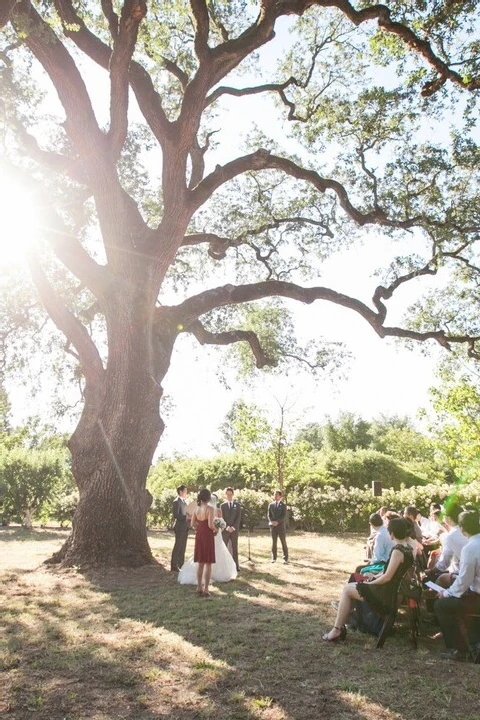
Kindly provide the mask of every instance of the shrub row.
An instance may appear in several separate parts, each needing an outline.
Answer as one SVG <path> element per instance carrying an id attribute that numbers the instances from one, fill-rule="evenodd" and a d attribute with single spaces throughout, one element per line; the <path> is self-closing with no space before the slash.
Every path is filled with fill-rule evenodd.
<path id="1" fill-rule="evenodd" d="M 368 516 L 381 505 L 385 505 L 394 510 L 399 510 L 408 505 L 414 505 L 426 515 L 431 502 L 445 503 L 446 499 L 453 499 L 465 506 L 480 507 L 480 480 L 475 480 L 465 484 L 432 484 L 407 488 L 403 486 L 398 490 L 389 489 L 384 491 L 381 497 L 373 497 L 368 486 L 362 489 L 344 487 L 305 488 L 291 493 L 288 498 L 288 506 L 296 527 L 309 531 L 330 532 L 365 530 Z M 272 499 L 269 494 L 259 491 L 244 489 L 237 492 L 236 496 L 243 506 L 243 523 L 252 529 L 259 526 L 266 517 L 268 502 Z M 172 504 L 176 494 L 174 490 L 166 489 L 156 496 L 149 512 L 149 521 L 151 525 L 171 527 L 172 518 Z"/>

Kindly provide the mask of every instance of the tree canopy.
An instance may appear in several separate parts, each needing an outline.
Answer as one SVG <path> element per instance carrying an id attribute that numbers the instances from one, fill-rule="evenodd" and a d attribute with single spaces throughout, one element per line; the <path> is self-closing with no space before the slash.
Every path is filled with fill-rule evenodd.
<path id="1" fill-rule="evenodd" d="M 338 362 L 328 342 L 314 336 L 308 345 L 298 343 L 286 301 L 328 301 L 356 312 L 379 335 L 465 346 L 470 357 L 479 358 L 478 308 L 471 295 L 478 282 L 479 199 L 478 195 L 479 151 L 473 133 L 480 76 L 478 21 L 474 0 L 445 4 L 434 0 L 381 4 L 343 0 L 176 0 L 171 2 L 44 0 L 7 0 L 2 6 L 1 80 L 6 132 L 4 167 L 37 197 L 45 243 L 29 253 L 29 266 L 40 300 L 74 360 L 83 395 L 83 412 L 69 444 L 80 497 L 72 538 L 60 556 L 67 562 L 151 562 L 143 521 L 150 501 L 144 482 L 163 427 L 158 408 L 174 345 L 180 334 L 189 334 L 201 344 L 245 346 L 259 369 L 302 360 L 314 369 Z M 369 236 L 375 228 L 398 244 L 398 254 L 381 273 L 370 303 L 320 283 L 322 262 L 333 253 Z M 408 318 L 387 320 L 388 302 L 409 284 L 441 274 L 443 283 Z M 276 104 L 247 105 L 248 135 L 229 141 L 227 108 L 240 117 L 242 104 L 252 97 L 272 98 Z"/>

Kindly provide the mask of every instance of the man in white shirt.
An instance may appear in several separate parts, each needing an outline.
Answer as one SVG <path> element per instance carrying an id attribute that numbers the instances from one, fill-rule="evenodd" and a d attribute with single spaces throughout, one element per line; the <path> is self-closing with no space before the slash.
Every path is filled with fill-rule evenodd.
<path id="1" fill-rule="evenodd" d="M 443 546 L 434 567 L 431 571 L 426 570 L 426 576 L 431 579 L 443 587 L 448 588 L 454 581 L 459 572 L 460 555 L 463 548 L 468 542 L 468 538 L 462 533 L 461 529 L 458 525 L 458 519 L 463 510 L 461 506 L 456 503 L 451 503 L 446 505 L 445 511 L 446 515 L 444 521 L 448 528 L 448 532 L 444 534 Z"/>
<path id="2" fill-rule="evenodd" d="M 470 631 L 472 624 L 471 614 L 480 614 L 480 517 L 477 511 L 462 512 L 458 519 L 462 533 L 469 539 L 461 551 L 459 573 L 453 585 L 448 589 L 444 590 L 441 596 L 435 601 L 434 611 L 439 623 L 447 650 L 441 657 L 457 660 L 465 659 L 471 639 Z"/>

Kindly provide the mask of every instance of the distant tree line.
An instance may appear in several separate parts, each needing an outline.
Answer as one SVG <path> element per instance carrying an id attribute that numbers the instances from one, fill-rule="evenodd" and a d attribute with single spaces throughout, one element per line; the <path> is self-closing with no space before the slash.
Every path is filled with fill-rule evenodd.
<path id="1" fill-rule="evenodd" d="M 429 435 L 419 432 L 407 417 L 382 417 L 369 421 L 348 412 L 320 423 L 297 424 L 289 422 L 287 407 L 280 407 L 278 423 L 272 422 L 261 408 L 241 401 L 235 402 L 220 428 L 221 442 L 212 458 L 188 457 L 160 458 L 150 472 L 148 484 L 153 500 L 148 516 L 149 525 L 169 527 L 171 521 L 171 505 L 177 485 L 185 483 L 193 495 L 204 486 L 222 495 L 224 487 L 234 486 L 244 509 L 244 523 L 253 529 L 265 516 L 267 502 L 273 490 L 280 485 L 286 494 L 292 521 L 306 530 L 327 531 L 363 528 L 368 514 L 382 503 L 396 508 L 412 503 L 425 510 L 432 500 L 441 501 L 455 493 L 463 503 L 480 505 L 480 497 L 480 416 L 480 394 L 466 377 L 456 384 L 445 381 L 441 390 L 431 391 L 438 424 Z M 78 498 L 71 472 L 65 439 L 35 420 L 20 428 L 10 428 L 8 398 L 1 391 L 0 442 L 0 514 L 2 523 L 20 522 L 28 528 L 34 519 L 38 522 L 54 521 L 64 524 L 71 522 Z M 371 481 L 381 481 L 383 490 L 382 499 L 371 496 Z"/>

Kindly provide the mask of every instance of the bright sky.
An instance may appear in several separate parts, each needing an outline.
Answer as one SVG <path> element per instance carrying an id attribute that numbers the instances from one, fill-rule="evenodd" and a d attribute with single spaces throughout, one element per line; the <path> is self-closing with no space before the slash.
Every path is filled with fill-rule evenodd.
<path id="1" fill-rule="evenodd" d="M 249 389 L 230 378 L 231 389 L 226 389 L 219 379 L 217 369 L 223 353 L 195 346 L 190 339 L 180 338 L 164 386 L 173 406 L 166 419 L 167 429 L 159 448 L 160 453 L 210 454 L 218 439 L 218 427 L 234 400 L 240 397 L 266 407 L 275 418 L 276 399 L 295 401 L 292 417 L 303 418 L 303 422 L 323 420 L 327 415 L 335 416 L 342 411 L 354 412 L 367 419 L 382 414 L 415 415 L 418 408 L 428 406 L 428 388 L 435 382 L 434 369 L 440 353 L 434 346 L 430 356 L 423 355 L 419 347 L 411 351 L 392 340 L 381 340 L 363 320 L 352 312 L 327 303 L 317 303 L 312 306 L 295 305 L 299 335 L 305 339 L 322 335 L 328 340 L 345 341 L 352 355 L 348 377 L 341 380 L 326 379 L 315 384 L 305 373 L 294 377 L 272 378 L 258 373 L 258 378 Z M 378 281 L 371 277 L 376 268 L 392 260 L 397 250 L 389 240 L 372 230 L 364 245 L 332 258 L 322 270 L 322 278 L 310 284 L 323 284 L 368 302 Z M 0 263 L 12 267 L 32 237 L 31 212 L 25 192 L 14 192 L 10 179 L 0 173 L 0 213 L 3 237 L 14 237 L 10 251 L 0 254 Z M 221 129 L 217 139 L 222 143 L 221 157 L 212 155 L 211 162 L 224 162 L 232 156 L 248 120 L 255 114 L 265 117 L 267 99 L 232 99 L 219 122 Z M 24 388 L 11 385 L 9 389 L 15 421 L 20 423 L 33 413 L 44 414 L 51 388 L 32 402 Z M 95 79 L 95 101 L 99 118 L 105 113 L 104 74 L 90 68 L 91 77 Z M 391 324 L 400 323 L 401 313 L 417 296 L 414 288 L 398 292 L 400 302 L 393 309 Z M 277 124 L 273 134 L 281 138 L 287 125 Z"/>

